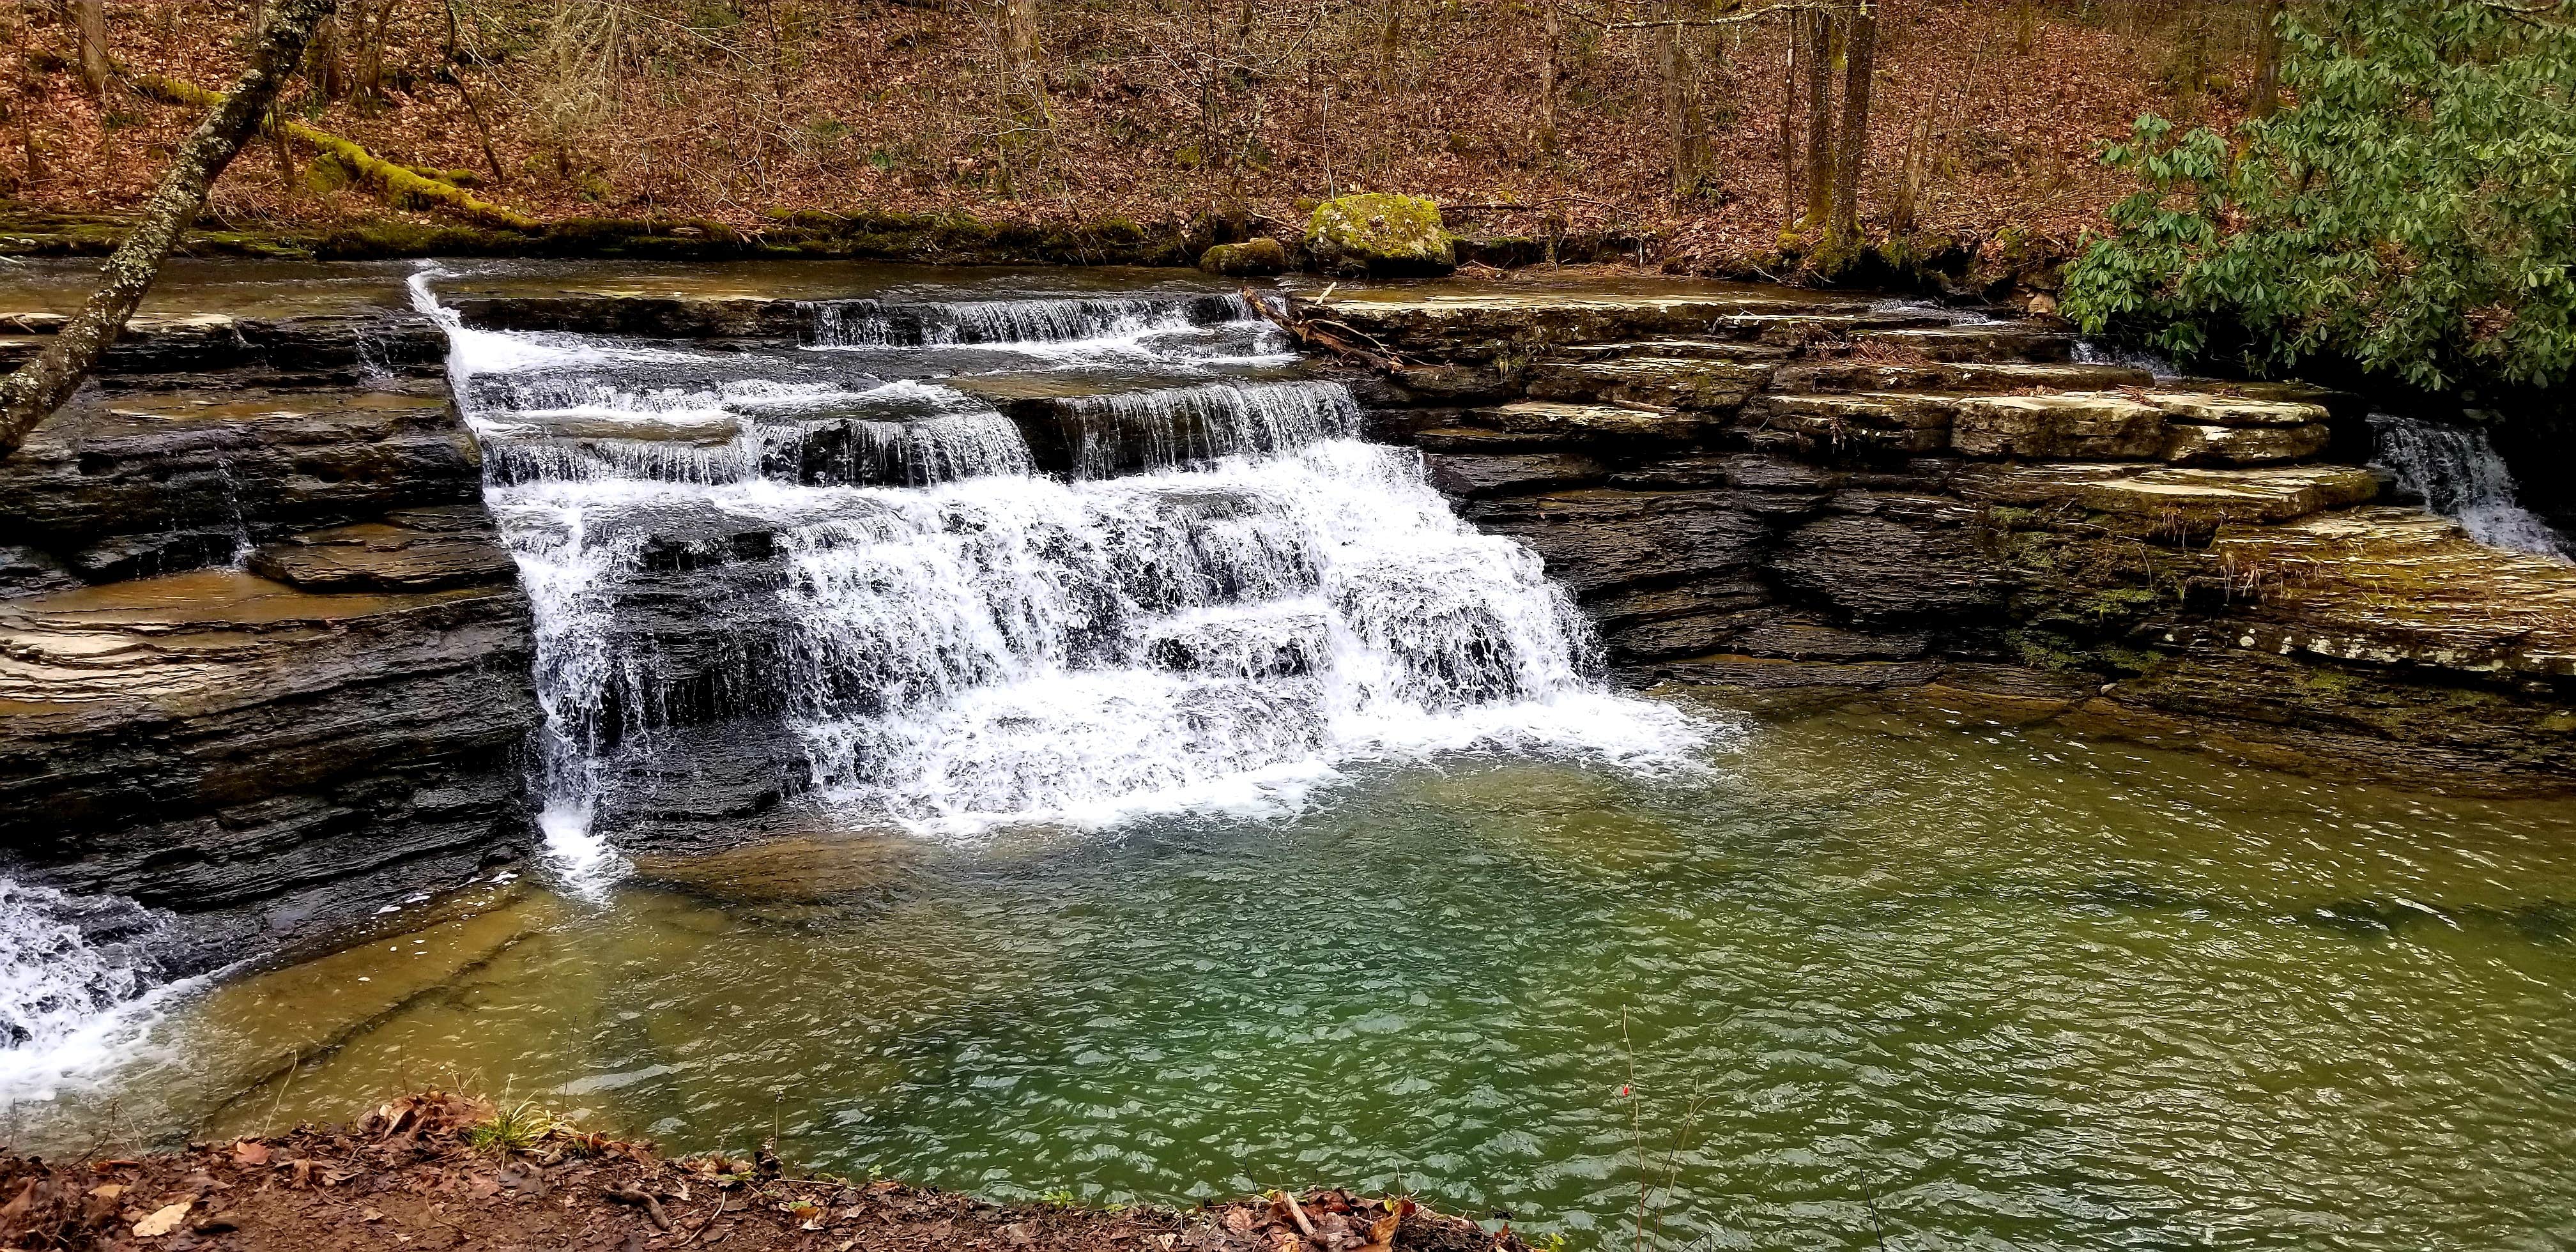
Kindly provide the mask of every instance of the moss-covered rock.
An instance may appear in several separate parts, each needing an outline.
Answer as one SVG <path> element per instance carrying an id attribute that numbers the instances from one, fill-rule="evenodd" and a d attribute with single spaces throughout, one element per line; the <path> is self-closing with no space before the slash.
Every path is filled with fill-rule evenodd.
<path id="1" fill-rule="evenodd" d="M 1435 204 L 1427 199 L 1382 193 L 1359 193 L 1324 202 L 1315 209 L 1307 233 L 1307 245 L 1319 268 L 1331 273 L 1374 276 L 1411 276 L 1445 274 L 1455 268 L 1455 250 Z"/>
<path id="2" fill-rule="evenodd" d="M 1199 259 L 1198 267 L 1210 273 L 1229 276 L 1252 276 L 1277 274 L 1288 268 L 1289 261 L 1285 248 L 1275 239 L 1257 238 L 1241 243 L 1216 245 L 1206 250 Z"/>

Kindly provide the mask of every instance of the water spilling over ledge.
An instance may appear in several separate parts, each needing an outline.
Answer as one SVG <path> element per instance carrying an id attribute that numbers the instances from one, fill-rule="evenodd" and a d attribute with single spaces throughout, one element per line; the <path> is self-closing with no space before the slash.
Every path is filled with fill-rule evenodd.
<path id="1" fill-rule="evenodd" d="M 803 350 L 757 349 L 717 363 L 682 349 L 566 334 L 480 330 L 437 302 L 434 274 L 414 282 L 421 308 L 451 328 L 455 388 L 485 446 L 490 505 L 521 562 L 536 611 L 550 834 L 574 856 L 787 803 L 920 830 L 974 831 L 999 823 L 1100 823 L 1184 807 L 1279 813 L 1351 758 L 1499 747 L 1666 761 L 1708 733 L 1686 715 L 1602 692 L 1592 629 L 1523 546 L 1467 528 L 1425 481 L 1416 453 L 1358 442 L 1359 409 L 1343 383 L 1271 376 L 1280 335 L 1237 295 L 932 302 L 804 302 Z M 1138 360 L 1161 364 L 1163 385 L 1135 386 Z"/>
<path id="2" fill-rule="evenodd" d="M 900 275 L 857 266 L 789 290 L 720 268 L 626 284 L 544 270 L 435 280 L 437 300 L 315 329 L 180 319 L 144 326 L 74 420 L 0 467 L 0 511 L 42 541 L 0 568 L 19 590 L 0 604 L 0 820 L 18 883 L 0 923 L 42 958 L 4 971 L 18 1028 L 7 1128 L 23 1146 L 234 1135 L 457 1075 L 687 1148 L 781 1140 L 790 1159 L 1012 1198 L 1180 1199 L 1323 1176 L 1613 1242 L 1645 1179 L 1632 1128 L 1704 1127 L 1671 1189 L 1672 1246 L 1989 1240 L 2072 1247 L 2304 1238 L 2512 1247 L 2556 1213 L 2573 1110 L 2528 1058 L 2569 1054 L 2566 802 L 2461 795 L 2560 771 L 2576 575 L 2476 543 L 2441 516 L 2361 503 L 2379 480 L 2327 454 L 2341 400 L 2074 362 L 2065 336 L 1916 306 L 1717 285 L 1460 284 L 1351 293 L 1333 316 L 1407 354 L 1365 374 L 1301 361 L 1230 295 L 1166 275 Z M 531 767 L 556 855 L 521 863 Z M 818 304 L 879 328 L 816 343 Z M 2308 778 L 2228 763 L 2290 745 Z M 2394 760 L 2438 791 L 2356 782 Z"/>

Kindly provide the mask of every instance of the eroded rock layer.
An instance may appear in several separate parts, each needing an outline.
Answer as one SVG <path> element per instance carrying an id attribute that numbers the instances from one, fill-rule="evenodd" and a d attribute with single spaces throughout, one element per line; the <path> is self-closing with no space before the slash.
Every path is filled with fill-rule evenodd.
<path id="1" fill-rule="evenodd" d="M 2123 365 L 2073 363 L 2070 339 L 2041 326 L 1964 321 L 1941 310 L 1763 291 L 1634 295 L 1552 292 L 1513 285 L 1382 290 L 1293 304 L 1307 337 L 1376 361 L 1362 392 L 1372 433 L 1421 448 L 1433 479 L 1479 526 L 1529 542 L 1598 619 L 1617 663 L 1639 681 L 1680 680 L 1761 692 L 1926 688 L 2018 718 L 2064 717 L 2094 731 L 2203 745 L 2276 765 L 2500 792 L 2559 788 L 2576 775 L 2576 567 L 2481 546 L 2445 519 L 2379 504 L 2353 397 L 2292 385 L 2167 378 Z"/>
<path id="2" fill-rule="evenodd" d="M 253 321 L 213 313 L 139 319 L 101 374 L 0 468 L 0 873 L 82 894 L 118 894 L 181 913 L 210 915 L 204 935 L 323 934 L 413 891 L 462 881 L 489 859 L 510 857 L 526 826 L 519 752 L 538 715 L 528 674 L 532 650 L 527 603 L 483 505 L 481 460 L 447 393 L 442 332 L 404 308 L 392 286 L 383 309 Z M 6 346 L 32 352 L 50 326 L 39 322 Z"/>

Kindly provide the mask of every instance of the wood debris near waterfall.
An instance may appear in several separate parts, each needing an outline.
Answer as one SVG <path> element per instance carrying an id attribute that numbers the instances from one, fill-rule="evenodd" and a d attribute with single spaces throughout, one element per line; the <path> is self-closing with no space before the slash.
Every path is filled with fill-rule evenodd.
<path id="1" fill-rule="evenodd" d="M 17 1155 L 0 1158 L 0 1247 L 31 1252 L 143 1249 L 257 1252 L 352 1252 L 356 1249 L 575 1249 L 622 1252 L 723 1246 L 729 1252 L 908 1252 L 935 1248 L 1035 1252 L 1112 1249 L 1128 1252 L 1530 1252 L 1519 1236 L 1400 1197 L 1372 1198 L 1341 1190 L 1277 1193 L 1182 1211 L 1160 1207 L 1092 1208 L 1053 1202 L 1006 1205 L 888 1180 L 798 1176 L 765 1145 L 745 1159 L 721 1153 L 666 1158 L 647 1142 L 617 1140 L 461 1096 L 432 1091 L 387 1102 L 345 1127 L 315 1128 L 128 1158 L 56 1164 Z"/>

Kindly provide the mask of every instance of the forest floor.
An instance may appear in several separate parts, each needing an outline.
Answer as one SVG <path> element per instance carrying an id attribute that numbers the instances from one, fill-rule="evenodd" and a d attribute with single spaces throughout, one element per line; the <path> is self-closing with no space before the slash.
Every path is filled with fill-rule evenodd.
<path id="1" fill-rule="evenodd" d="M 1537 131 L 1536 69 L 1548 53 L 1525 0 L 1308 5 L 1289 0 L 1043 4 L 1035 82 L 1001 72 L 989 7 L 960 0 L 843 3 L 796 0 L 619 0 L 607 33 L 568 24 L 587 2 L 347 0 L 327 84 L 303 84 L 284 112 L 399 164 L 445 173 L 479 197 L 542 219 L 653 219 L 764 233 L 800 214 L 960 214 L 993 225 L 1132 228 L 1171 239 L 1214 209 L 1293 242 L 1314 202 L 1361 188 L 1437 198 L 1454 232 L 1494 236 L 1610 236 L 1647 243 L 1638 258 L 1676 272 L 1760 274 L 1799 250 L 1790 220 L 1803 206 L 1804 109 L 1793 107 L 1786 21 L 1767 19 L 1694 32 L 1685 60 L 1708 165 L 1687 191 L 1676 191 L 1660 51 L 1647 31 L 1619 27 L 1645 11 L 1645 0 L 1565 0 L 1552 145 Z M 1869 130 L 1864 229 L 1884 237 L 1906 171 L 1916 171 L 1918 249 L 1965 248 L 2016 268 L 2069 255 L 2132 183 L 2097 159 L 2143 112 L 2226 125 L 2241 113 L 2250 4 L 1930 0 L 1886 8 Z M 138 206 L 197 110 L 84 87 L 70 23 L 35 5 L 21 34 L 29 55 L 0 138 L 0 213 L 111 216 Z M 301 146 L 261 144 L 238 159 L 210 202 L 208 224 L 279 236 L 432 219 L 392 209 Z M 123 70 L 219 88 L 237 60 L 246 0 L 142 0 L 109 7 L 109 46 Z"/>
<path id="2" fill-rule="evenodd" d="M 0 1156 L 0 1246 L 27 1252 L 152 1249 L 156 1252 L 491 1252 L 575 1250 L 625 1252 L 722 1247 L 731 1252 L 925 1252 L 930 1249 L 1008 1252 L 1530 1252 L 1517 1236 L 1399 1198 L 1364 1198 L 1341 1191 L 1285 1193 L 1183 1211 L 1157 1207 L 1089 1208 L 1053 1203 L 1002 1205 L 882 1179 L 795 1178 L 765 1149 L 747 1160 L 711 1155 L 665 1159 L 649 1146 L 539 1125 L 495 1144 L 493 1106 L 431 1091 L 390 1101 L 345 1128 L 300 1128 L 284 1136 L 209 1144 L 136 1158 L 61 1164 Z"/>

